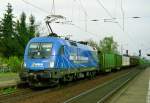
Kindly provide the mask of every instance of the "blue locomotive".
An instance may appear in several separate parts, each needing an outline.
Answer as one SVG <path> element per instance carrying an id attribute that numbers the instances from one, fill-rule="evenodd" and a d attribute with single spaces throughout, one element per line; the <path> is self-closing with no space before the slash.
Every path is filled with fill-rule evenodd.
<path id="1" fill-rule="evenodd" d="M 90 46 L 80 43 L 73 41 L 60 38 L 56 37 L 37 37 L 30 40 L 26 47 L 24 57 L 24 71 L 20 76 L 21 80 L 24 81 L 28 82 L 30 85 L 35 86 L 41 86 L 49 84 L 53 84 L 58 83 L 62 81 L 70 81 L 74 79 L 80 78 L 88 76 L 92 76 L 95 75 L 98 70 L 99 62 L 96 49 Z"/>

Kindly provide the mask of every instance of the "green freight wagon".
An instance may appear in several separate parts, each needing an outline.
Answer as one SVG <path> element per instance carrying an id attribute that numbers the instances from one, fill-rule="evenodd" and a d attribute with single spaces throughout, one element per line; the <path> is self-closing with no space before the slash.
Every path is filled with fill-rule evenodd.
<path id="1" fill-rule="evenodd" d="M 118 70 L 121 69 L 122 65 L 122 56 L 117 54 L 115 54 L 116 56 L 116 68 L 113 68 Z"/>
<path id="2" fill-rule="evenodd" d="M 120 69 L 120 68 L 122 64 L 122 57 L 119 55 L 112 53 L 101 53 L 99 54 L 100 66 L 100 71 L 105 72 L 110 72 L 114 69 Z"/>

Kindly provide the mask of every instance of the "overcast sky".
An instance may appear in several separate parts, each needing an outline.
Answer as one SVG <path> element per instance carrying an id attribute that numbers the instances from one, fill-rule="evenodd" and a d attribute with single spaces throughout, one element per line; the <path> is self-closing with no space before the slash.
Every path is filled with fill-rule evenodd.
<path id="1" fill-rule="evenodd" d="M 128 49 L 130 54 L 138 54 L 138 50 L 141 49 L 144 55 L 149 52 L 150 54 L 150 45 L 149 47 L 150 41 L 149 39 L 150 35 L 150 0 L 122 0 L 122 6 L 124 13 L 124 25 L 124 32 L 123 29 L 123 18 L 121 10 L 121 0 L 55 0 L 55 14 L 66 16 L 67 20 L 71 20 L 74 25 L 62 24 L 53 24 L 52 27 L 54 31 L 54 32 L 58 33 L 62 35 L 72 35 L 72 39 L 75 40 L 83 40 L 92 39 L 98 42 L 98 41 L 102 39 L 106 36 L 113 36 L 120 46 L 119 45 L 119 50 L 121 50 L 121 44 L 125 53 L 125 49 Z M 36 17 L 37 21 L 43 23 L 40 25 L 45 25 L 44 23 L 44 19 L 46 16 L 51 14 L 52 4 L 52 0 L 24 0 L 32 4 L 36 7 L 34 7 L 26 3 L 21 0 L 0 0 L 0 17 L 3 18 L 3 15 L 6 9 L 6 7 L 7 3 L 11 3 L 13 7 L 14 11 L 13 12 L 15 15 L 17 20 L 19 17 L 23 10 L 27 15 L 28 17 L 31 13 L 32 14 Z M 115 22 L 104 22 L 103 18 L 104 19 L 109 19 L 112 17 L 117 18 Z M 102 6 L 102 5 L 100 5 L 98 1 L 102 2 L 103 5 L 108 11 L 110 14 L 107 13 Z M 98 21 L 90 21 L 94 19 L 100 20 Z M 133 18 L 131 17 L 142 17 L 140 18 Z M 85 23 L 85 19 L 86 17 L 87 21 Z M 44 28 L 44 32 L 47 28 Z M 35 8 L 39 7 L 40 9 Z M 86 29 L 86 25 L 87 23 L 87 27 Z M 45 35 L 47 34 L 42 34 Z"/>

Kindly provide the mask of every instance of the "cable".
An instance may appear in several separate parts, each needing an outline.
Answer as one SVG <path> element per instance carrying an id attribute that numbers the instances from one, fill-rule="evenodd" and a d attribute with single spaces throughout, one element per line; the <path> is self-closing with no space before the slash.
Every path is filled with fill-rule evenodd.
<path id="1" fill-rule="evenodd" d="M 117 0 L 115 0 L 114 11 L 113 10 L 114 14 L 113 12 L 114 16 L 115 17 L 116 17 L 117 9 Z"/>
<path id="2" fill-rule="evenodd" d="M 112 19 L 112 20 L 114 20 L 114 18 L 111 14 L 105 7 L 100 0 L 96 0 L 98 3 Z M 116 23 L 121 29 L 125 33 L 124 29 L 121 26 L 118 22 Z M 128 38 L 130 38 L 133 43 L 133 39 L 130 36 L 128 32 L 126 32 L 126 34 L 128 34 Z M 134 45 L 133 46 L 135 48 Z M 134 44 L 134 43 L 133 44 Z M 137 45 L 137 44 L 136 44 Z"/>
<path id="3" fill-rule="evenodd" d="M 55 15 L 55 1 L 53 0 L 51 12 L 52 15 Z"/>
<path id="4" fill-rule="evenodd" d="M 111 14 L 105 7 L 100 0 L 97 0 L 98 4 L 102 7 L 111 18 L 114 18 Z"/>
<path id="5" fill-rule="evenodd" d="M 87 12 L 82 3 L 81 0 L 79 0 L 79 4 L 80 4 L 83 11 L 86 16 L 88 15 Z"/>
<path id="6" fill-rule="evenodd" d="M 80 4 L 85 16 L 85 31 L 87 31 L 87 12 L 84 7 L 81 1 L 82 0 L 79 0 L 79 4 Z"/>
<path id="7" fill-rule="evenodd" d="M 47 14 L 49 14 L 49 12 L 45 10 L 44 9 L 39 7 L 35 5 L 30 3 L 30 2 L 23 0 L 22 0 L 23 2 L 41 11 Z M 111 14 L 105 7 L 101 2 L 100 0 L 97 0 L 98 4 L 100 4 L 100 5 L 112 19 L 112 20 L 116 20 L 115 19 Z M 85 27 L 87 30 L 87 13 L 85 9 L 82 4 L 81 0 L 79 0 L 79 2 L 83 11 L 85 15 Z M 54 15 L 55 13 L 55 5 L 54 0 L 53 1 L 52 11 L 53 9 L 54 11 Z M 124 33 L 125 31 L 124 30 L 124 26 L 123 29 L 119 23 L 116 24 L 121 28 L 121 31 L 122 29 Z M 76 25 L 74 25 L 75 27 L 81 29 L 79 30 L 83 30 L 83 29 Z M 90 34 L 94 34 L 95 35 L 95 33 L 92 33 L 86 30 L 85 32 L 86 32 Z M 99 35 L 96 34 L 98 37 Z M 128 34 L 128 33 L 127 32 L 127 34 Z"/>
<path id="8" fill-rule="evenodd" d="M 122 20 L 123 24 L 123 32 L 124 30 L 124 15 L 123 4 L 122 0 L 121 1 L 121 8 L 122 16 L 123 22 Z"/>
<path id="9" fill-rule="evenodd" d="M 105 11 L 111 18 L 113 20 L 115 20 L 111 13 L 107 10 L 100 0 L 96 0 L 98 3 Z M 117 25 L 122 29 L 123 29 L 119 23 L 117 21 Z"/>
<path id="10" fill-rule="evenodd" d="M 75 24 L 73 24 L 73 26 L 87 33 L 88 33 L 93 36 L 94 35 L 100 36 L 97 34 L 93 33 L 89 31 L 85 31 L 80 27 Z"/>
<path id="11" fill-rule="evenodd" d="M 23 2 L 33 7 L 34 8 L 35 8 L 47 14 L 48 13 L 50 13 L 48 11 L 44 10 L 44 9 L 39 7 L 35 5 L 30 3 L 30 2 L 23 0 L 22 0 Z"/>

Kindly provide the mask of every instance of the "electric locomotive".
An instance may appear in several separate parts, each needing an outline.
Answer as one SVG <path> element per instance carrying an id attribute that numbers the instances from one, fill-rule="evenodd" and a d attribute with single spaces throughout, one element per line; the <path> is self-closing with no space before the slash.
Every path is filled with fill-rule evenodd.
<path id="1" fill-rule="evenodd" d="M 24 57 L 24 66 L 23 71 L 20 75 L 21 80 L 27 82 L 32 86 L 40 86 L 47 85 L 56 84 L 62 81 L 70 81 L 74 79 L 80 78 L 93 75 L 98 71 L 99 62 L 97 54 L 97 50 L 90 46 L 73 41 L 70 40 L 66 40 L 62 38 L 54 37 L 37 37 L 30 40 L 26 47 Z"/>

